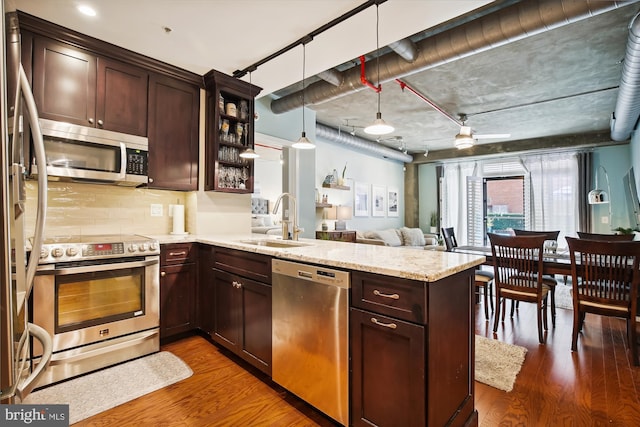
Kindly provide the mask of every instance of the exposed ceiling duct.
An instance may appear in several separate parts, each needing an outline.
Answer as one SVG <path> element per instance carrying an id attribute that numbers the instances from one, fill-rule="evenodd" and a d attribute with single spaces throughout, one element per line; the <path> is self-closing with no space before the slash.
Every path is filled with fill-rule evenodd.
<path id="1" fill-rule="evenodd" d="M 590 17 L 625 5 L 624 2 L 555 0 L 524 0 L 493 13 L 416 42 L 417 56 L 413 62 L 408 62 L 395 52 L 388 53 L 380 57 L 380 73 L 379 80 L 383 82 L 402 77 L 531 36 L 536 34 Z M 317 104 L 365 89 L 361 82 L 359 67 L 354 67 L 343 72 L 343 82 L 338 87 L 324 81 L 319 81 L 306 87 L 305 92 L 306 105 Z M 271 109 L 273 113 L 280 114 L 302 107 L 300 92 L 296 92 L 271 101 Z"/>
<path id="2" fill-rule="evenodd" d="M 611 123 L 611 138 L 615 141 L 623 141 L 629 139 L 632 131 L 633 131 L 640 115 L 640 14 L 636 14 L 629 25 L 629 32 L 624 60 L 622 65 L 621 80 L 619 87 L 617 100 Z"/>
<path id="3" fill-rule="evenodd" d="M 377 143 L 372 142 L 344 132 L 340 132 L 333 128 L 316 122 L 316 138 L 321 138 L 331 142 L 342 144 L 352 148 L 357 149 L 362 152 L 367 152 L 373 155 L 382 157 L 388 159 L 408 163 L 412 162 L 413 158 L 412 156 Z"/>

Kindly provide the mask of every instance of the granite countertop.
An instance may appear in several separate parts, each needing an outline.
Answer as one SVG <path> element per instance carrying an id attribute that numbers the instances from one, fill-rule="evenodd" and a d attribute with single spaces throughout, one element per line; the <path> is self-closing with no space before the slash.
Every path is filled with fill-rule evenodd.
<path id="1" fill-rule="evenodd" d="M 486 260 L 484 256 L 427 250 L 412 250 L 383 246 L 303 238 L 298 241 L 283 241 L 277 236 L 248 234 L 237 235 L 150 235 L 162 244 L 188 242 L 196 242 L 263 254 L 282 259 L 374 273 L 422 281 L 435 281 L 481 264 Z M 283 246 L 290 244 L 299 246 L 276 247 L 268 246 L 266 242 L 274 242 Z"/>

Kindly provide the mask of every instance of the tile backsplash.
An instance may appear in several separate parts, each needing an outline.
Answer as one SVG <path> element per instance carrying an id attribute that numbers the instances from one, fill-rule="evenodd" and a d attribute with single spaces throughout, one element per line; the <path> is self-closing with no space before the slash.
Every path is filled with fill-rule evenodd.
<path id="1" fill-rule="evenodd" d="M 45 227 L 45 236 L 49 237 L 65 235 L 114 234 L 168 234 L 172 229 L 172 220 L 169 216 L 169 204 L 186 204 L 185 223 L 185 230 L 193 232 L 189 227 L 195 223 L 195 206 L 190 202 L 193 198 L 188 197 L 188 193 L 183 192 L 77 183 L 48 182 L 48 206 Z M 32 235 L 35 224 L 35 202 L 37 198 L 38 186 L 36 181 L 26 181 L 27 206 L 26 227 L 28 236 Z M 151 216 L 151 204 L 162 206 L 162 216 Z"/>

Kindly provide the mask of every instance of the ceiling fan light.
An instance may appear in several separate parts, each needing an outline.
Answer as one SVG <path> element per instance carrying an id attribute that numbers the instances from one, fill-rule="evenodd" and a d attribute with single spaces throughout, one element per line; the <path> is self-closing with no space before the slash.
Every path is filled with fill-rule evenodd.
<path id="1" fill-rule="evenodd" d="M 381 112 L 377 112 L 376 118 L 372 124 L 364 128 L 364 132 L 368 134 L 375 135 L 385 135 L 391 133 L 395 130 L 393 126 L 390 125 L 383 120 L 381 116 Z"/>
<path id="2" fill-rule="evenodd" d="M 459 149 L 464 149 L 472 147 L 475 143 L 475 141 L 471 134 L 471 128 L 467 126 L 461 126 L 460 133 L 455 136 L 454 146 Z"/>
<path id="3" fill-rule="evenodd" d="M 301 137 L 296 142 L 292 144 L 292 147 L 298 149 L 306 150 L 315 148 L 315 146 L 306 136 L 306 134 L 303 130 Z"/>
<path id="4" fill-rule="evenodd" d="M 253 159 L 261 157 L 251 148 L 247 148 L 239 154 L 239 158 L 240 157 L 244 159 Z"/>

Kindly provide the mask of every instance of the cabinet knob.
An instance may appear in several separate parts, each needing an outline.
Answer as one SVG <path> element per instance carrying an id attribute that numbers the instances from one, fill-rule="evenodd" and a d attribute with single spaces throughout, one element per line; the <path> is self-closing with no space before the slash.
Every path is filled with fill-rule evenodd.
<path id="1" fill-rule="evenodd" d="M 98 125 L 102 127 L 104 123 L 103 120 L 98 120 Z"/>
<path id="2" fill-rule="evenodd" d="M 94 120 L 93 118 L 89 118 L 88 121 L 90 124 L 94 124 Z"/>
<path id="3" fill-rule="evenodd" d="M 149 183 L 153 183 L 154 182 L 153 178 L 150 178 L 149 176 L 148 181 Z"/>
<path id="4" fill-rule="evenodd" d="M 161 277 L 165 277 L 166 276 L 166 272 L 162 271 L 160 274 Z"/>

